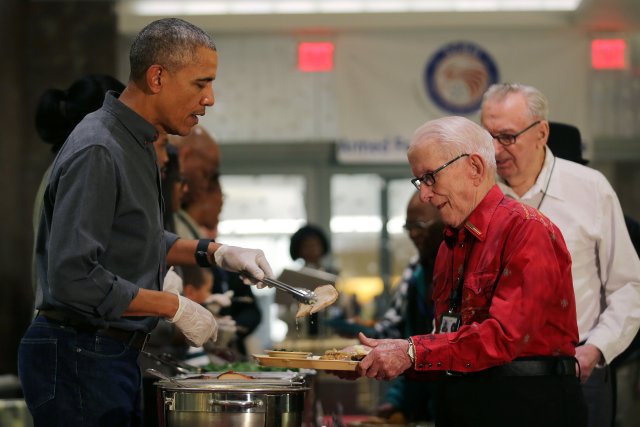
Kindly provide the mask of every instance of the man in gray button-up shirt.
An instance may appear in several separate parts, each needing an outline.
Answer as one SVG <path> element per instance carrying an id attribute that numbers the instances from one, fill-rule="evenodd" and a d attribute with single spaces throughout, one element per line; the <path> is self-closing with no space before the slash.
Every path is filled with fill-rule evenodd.
<path id="1" fill-rule="evenodd" d="M 121 95 L 108 93 L 101 109 L 87 116 L 73 131 L 55 160 L 44 198 L 44 205 L 36 243 L 37 287 L 36 308 L 40 311 L 23 338 L 19 351 L 19 373 L 26 400 L 36 426 L 127 426 L 140 424 L 140 375 L 137 358 L 147 333 L 156 325 L 159 317 L 168 318 L 196 347 L 216 337 L 217 326 L 210 312 L 196 303 L 174 293 L 161 291 L 167 264 L 210 265 L 213 261 L 226 270 L 242 272 L 258 280 L 273 273 L 262 251 L 217 244 L 209 241 L 185 240 L 164 231 L 162 219 L 163 203 L 153 143 L 159 132 L 186 135 L 214 101 L 212 84 L 216 76 L 218 59 L 214 41 L 204 31 L 180 19 L 162 19 L 146 26 L 135 39 L 130 51 L 131 71 L 130 80 Z"/>

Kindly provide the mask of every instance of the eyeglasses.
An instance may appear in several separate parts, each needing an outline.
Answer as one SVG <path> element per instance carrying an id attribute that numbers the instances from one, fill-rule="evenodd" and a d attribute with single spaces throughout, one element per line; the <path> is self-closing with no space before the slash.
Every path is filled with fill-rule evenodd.
<path id="1" fill-rule="evenodd" d="M 461 154 L 455 158 L 434 170 L 435 171 L 425 173 L 422 177 L 415 178 L 411 179 L 411 183 L 416 187 L 416 189 L 420 190 L 422 184 L 430 187 L 434 185 L 436 181 L 435 179 L 435 175 L 462 157 L 469 156 L 469 154 Z"/>
<path id="2" fill-rule="evenodd" d="M 426 230 L 435 222 L 434 220 L 424 221 L 416 220 L 418 221 L 406 221 L 404 225 L 403 226 L 404 230 L 408 231 L 415 230 Z"/>
<path id="3" fill-rule="evenodd" d="M 517 137 L 524 133 L 533 127 L 541 122 L 540 120 L 534 122 L 526 128 L 515 134 L 501 134 L 495 135 L 491 134 L 492 137 L 499 142 L 502 146 L 507 146 L 515 144 Z"/>

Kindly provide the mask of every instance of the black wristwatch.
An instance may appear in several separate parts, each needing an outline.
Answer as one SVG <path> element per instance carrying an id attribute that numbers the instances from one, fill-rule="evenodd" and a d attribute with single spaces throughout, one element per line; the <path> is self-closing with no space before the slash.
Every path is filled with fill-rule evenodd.
<path id="1" fill-rule="evenodd" d="M 195 257 L 197 264 L 201 267 L 210 267 L 211 265 L 207 253 L 208 246 L 213 241 L 209 239 L 200 239 L 198 242 L 195 253 Z"/>

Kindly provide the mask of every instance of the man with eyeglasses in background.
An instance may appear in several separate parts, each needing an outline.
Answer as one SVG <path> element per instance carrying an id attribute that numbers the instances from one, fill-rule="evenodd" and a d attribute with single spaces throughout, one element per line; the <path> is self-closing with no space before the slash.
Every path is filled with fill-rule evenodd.
<path id="1" fill-rule="evenodd" d="M 537 210 L 506 197 L 495 183 L 495 155 L 491 134 L 464 117 L 446 117 L 425 123 L 414 134 L 408 152 L 408 159 L 415 178 L 410 181 L 418 188 L 420 200 L 437 208 L 445 225 L 444 242 L 440 247 L 434 269 L 433 281 L 436 333 L 415 335 L 406 340 L 398 339 L 374 340 L 360 334 L 360 343 L 372 348 L 356 369 L 356 374 L 389 381 L 403 373 L 425 380 L 436 379 L 436 427 L 464 426 L 521 427 L 569 427 L 586 426 L 586 408 L 577 376 L 574 356 L 578 338 L 574 296 L 571 278 L 571 259 L 559 229 Z M 336 374 L 344 378 L 353 377 L 347 374 Z"/>
<path id="2" fill-rule="evenodd" d="M 582 387 L 588 407 L 590 427 L 607 427 L 612 424 L 613 410 L 612 400 L 613 392 L 609 363 L 627 348 L 640 327 L 640 262 L 630 239 L 618 198 L 606 178 L 599 171 L 554 156 L 546 144 L 549 136 L 548 105 L 546 97 L 535 87 L 509 83 L 492 85 L 484 95 L 481 110 L 482 125 L 492 134 L 494 143 L 499 186 L 506 195 L 538 209 L 556 224 L 562 233 L 572 258 L 572 275 L 576 301 L 580 343 L 576 350 L 576 357 L 579 363 Z"/>

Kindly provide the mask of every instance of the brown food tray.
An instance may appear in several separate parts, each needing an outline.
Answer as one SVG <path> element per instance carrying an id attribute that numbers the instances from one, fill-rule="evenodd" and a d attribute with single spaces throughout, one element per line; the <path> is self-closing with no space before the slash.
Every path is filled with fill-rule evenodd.
<path id="1" fill-rule="evenodd" d="M 279 350 L 270 350 L 265 353 L 270 357 L 274 357 L 294 359 L 305 359 L 313 354 L 310 352 L 289 351 L 283 350 L 281 351 Z"/>
<path id="2" fill-rule="evenodd" d="M 336 360 L 326 360 L 320 359 L 320 356 L 311 356 L 307 358 L 272 357 L 262 354 L 254 354 L 253 356 L 261 366 L 266 366 L 292 368 L 300 368 L 305 369 L 354 371 L 359 363 L 358 361 Z"/>

